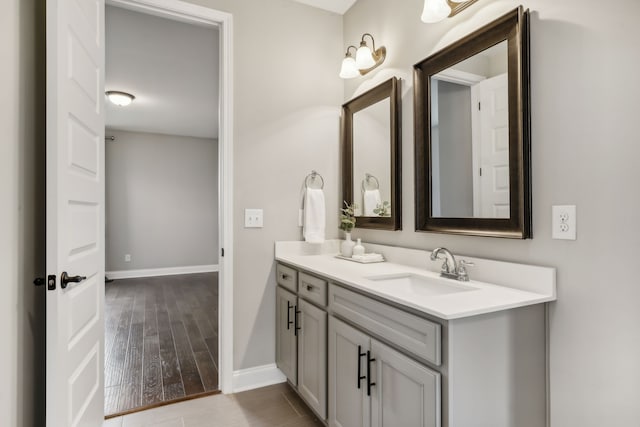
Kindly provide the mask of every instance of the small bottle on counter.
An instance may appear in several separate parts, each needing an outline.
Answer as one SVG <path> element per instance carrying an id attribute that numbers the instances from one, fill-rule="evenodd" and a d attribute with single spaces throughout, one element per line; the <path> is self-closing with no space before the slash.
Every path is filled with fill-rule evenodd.
<path id="1" fill-rule="evenodd" d="M 359 238 L 358 237 L 356 245 L 353 248 L 353 254 L 354 256 L 359 255 L 364 255 L 365 251 L 365 249 L 361 242 L 361 239 Z"/>

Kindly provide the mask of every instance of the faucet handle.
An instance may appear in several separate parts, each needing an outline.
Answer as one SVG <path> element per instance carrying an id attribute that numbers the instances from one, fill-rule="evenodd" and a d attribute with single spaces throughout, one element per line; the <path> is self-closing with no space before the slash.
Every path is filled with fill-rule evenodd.
<path id="1" fill-rule="evenodd" d="M 443 263 L 441 267 L 441 272 L 448 273 L 455 273 L 452 271 L 450 271 L 449 265 L 447 259 L 445 258 Z M 442 258 L 438 258 L 436 259 L 440 259 Z"/>
<path id="2" fill-rule="evenodd" d="M 458 262 L 458 270 L 457 272 L 458 276 L 458 280 L 464 281 L 468 281 L 469 279 L 468 273 L 466 267 L 472 267 L 476 265 L 472 262 L 462 259 L 461 258 Z"/>

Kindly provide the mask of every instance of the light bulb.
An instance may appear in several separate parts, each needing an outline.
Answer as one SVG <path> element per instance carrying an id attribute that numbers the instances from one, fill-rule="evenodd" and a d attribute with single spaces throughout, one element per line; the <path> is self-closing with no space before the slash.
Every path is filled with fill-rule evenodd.
<path id="1" fill-rule="evenodd" d="M 438 22 L 448 17 L 451 12 L 451 9 L 446 0 L 425 0 L 424 8 L 422 13 L 421 20 L 426 23 L 433 23 Z"/>
<path id="2" fill-rule="evenodd" d="M 360 75 L 356 65 L 356 62 L 352 56 L 348 55 L 343 59 L 341 68 L 339 76 L 344 79 L 349 79 L 354 78 Z"/>
<path id="3" fill-rule="evenodd" d="M 357 49 L 355 62 L 358 69 L 363 70 L 371 68 L 375 66 L 376 62 L 372 55 L 371 49 L 367 46 L 365 42 L 361 42 L 361 46 Z"/>

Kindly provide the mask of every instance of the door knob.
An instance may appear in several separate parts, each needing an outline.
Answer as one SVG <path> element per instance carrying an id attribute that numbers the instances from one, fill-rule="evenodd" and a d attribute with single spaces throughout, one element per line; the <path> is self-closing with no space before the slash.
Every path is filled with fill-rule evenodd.
<path id="1" fill-rule="evenodd" d="M 61 286 L 64 290 L 68 285 L 70 283 L 78 283 L 86 279 L 86 276 L 69 276 L 66 271 L 62 273 L 60 277 Z"/>

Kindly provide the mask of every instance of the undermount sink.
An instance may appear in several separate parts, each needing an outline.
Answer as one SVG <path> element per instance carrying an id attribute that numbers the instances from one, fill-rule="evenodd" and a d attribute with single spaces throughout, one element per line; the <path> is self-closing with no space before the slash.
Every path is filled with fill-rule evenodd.
<path id="1" fill-rule="evenodd" d="M 376 282 L 391 291 L 396 292 L 408 292 L 417 294 L 423 296 L 435 296 L 468 291 L 476 290 L 476 288 L 449 279 L 429 277 L 411 273 L 398 273 L 396 274 L 390 274 L 364 277 L 367 279 Z"/>

